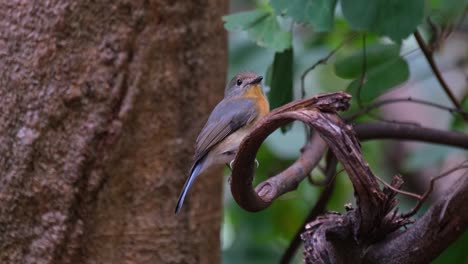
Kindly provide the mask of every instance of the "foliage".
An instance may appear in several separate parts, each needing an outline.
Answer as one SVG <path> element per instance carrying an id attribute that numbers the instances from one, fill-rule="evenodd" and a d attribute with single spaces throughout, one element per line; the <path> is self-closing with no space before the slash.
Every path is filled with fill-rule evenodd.
<path id="1" fill-rule="evenodd" d="M 226 29 L 234 31 L 239 30 L 246 30 L 251 38 L 254 39 L 259 46 L 270 48 L 278 52 L 282 52 L 283 51 L 291 46 L 291 33 L 281 29 L 275 15 L 270 11 L 262 9 L 257 9 L 257 10 L 239 13 L 224 17 L 225 25 Z"/>
<path id="2" fill-rule="evenodd" d="M 407 44 L 412 33 L 418 28 L 424 31 L 427 17 L 443 25 L 448 25 L 456 23 L 468 5 L 468 0 L 411 0 L 377 0 L 373 1 L 359 0 L 260 0 L 250 10 L 234 13 L 223 17 L 226 29 L 236 33 L 231 35 L 230 58 L 230 76 L 240 70 L 253 70 L 264 73 L 271 107 L 275 108 L 291 101 L 304 90 L 306 95 L 326 91 L 348 90 L 353 96 L 352 111 L 373 102 L 380 96 L 407 82 L 415 74 L 410 57 L 412 52 Z M 224 230 L 232 240 L 225 247 L 223 254 L 223 263 L 265 263 L 278 262 L 279 258 L 310 208 L 314 205 L 321 190 L 304 181 L 297 191 L 286 195 L 266 210 L 255 214 L 247 213 L 238 207 L 228 195 L 226 205 Z M 288 156 L 290 145 L 295 145 L 298 135 L 303 136 L 304 127 L 294 126 L 285 136 L 296 135 L 285 140 L 284 149 L 276 149 L 269 143 L 262 147 L 257 157 L 261 163 L 255 175 L 262 180 L 284 169 L 297 156 Z M 458 153 L 451 148 L 429 146 L 408 154 L 403 161 L 403 169 L 410 171 L 420 169 L 423 163 L 440 164 L 442 159 L 448 155 Z M 366 158 L 373 169 L 379 172 L 383 177 L 394 175 L 395 171 L 382 161 L 381 149 L 386 146 L 380 142 L 366 142 L 362 147 Z M 352 188 L 342 172 L 337 178 L 337 187 L 328 205 L 329 209 L 342 211 L 345 203 L 352 201 Z M 324 66 L 318 67 L 306 76 L 303 88 L 299 80 L 303 72 L 329 51 L 342 43 L 346 44 Z M 460 251 L 460 244 L 466 242 L 466 235 L 437 260 L 439 264 L 448 259 L 468 260 L 468 252 Z M 458 115 L 454 115 L 447 129 L 467 131 L 467 123 Z M 468 110 L 468 96 L 464 97 L 463 106 Z M 430 37 L 431 32 L 427 31 L 424 36 Z M 427 61 L 421 64 L 427 69 Z M 361 118 L 355 121 L 369 120 Z"/>
<path id="3" fill-rule="evenodd" d="M 399 42 L 410 35 L 422 21 L 424 10 L 424 0 L 411 0 L 413 1 L 397 0 L 390 1 L 386 0 L 376 0 L 372 1 L 364 0 L 341 0 L 341 4 L 344 16 L 353 29 L 374 32 L 382 36 L 387 36 L 395 41 Z"/>
<path id="4" fill-rule="evenodd" d="M 276 0 L 272 0 L 271 5 L 274 9 L 276 13 L 282 15 L 286 15 L 294 19 L 295 22 L 309 24 L 313 26 L 317 32 L 325 32 L 331 30 L 333 26 L 334 12 L 337 0 L 296 0 L 290 1 Z"/>
<path id="5" fill-rule="evenodd" d="M 363 102 L 370 102 L 379 96 L 387 90 L 400 84 L 407 80 L 409 76 L 409 68 L 407 62 L 399 55 L 400 46 L 393 44 L 388 45 L 380 44 L 374 44 L 366 48 L 365 52 L 359 50 L 349 56 L 339 60 L 335 64 L 335 71 L 338 76 L 345 79 L 354 79 L 349 85 L 347 89 L 352 95 L 356 97 L 361 96 L 360 91 L 362 91 L 362 98 Z M 364 80 L 362 80 L 362 67 L 364 60 L 366 68 Z"/>
<path id="6" fill-rule="evenodd" d="M 285 73 L 292 72 L 293 59 L 278 60 L 285 57 L 284 50 L 291 48 L 292 44 L 291 38 L 292 34 L 282 29 L 278 21 L 278 17 L 286 17 L 294 23 L 299 23 L 309 25 L 317 32 L 328 32 L 333 29 L 336 0 L 296 0 L 290 1 L 272 0 L 270 5 L 265 4 L 255 10 L 228 15 L 223 18 L 227 30 L 246 30 L 251 38 L 260 46 L 270 48 L 276 52 L 273 64 L 270 68 L 281 68 Z M 400 0 L 396 1 L 361 1 L 341 0 L 341 4 L 343 11 L 344 17 L 352 29 L 377 33 L 381 36 L 388 36 L 398 42 L 410 34 L 422 20 L 424 5 L 423 0 L 409 1 Z M 369 84 L 364 83 L 362 89 L 364 93 L 363 97 L 371 100 L 386 90 L 407 80 L 409 75 L 408 68 L 404 60 L 396 58 L 379 58 L 379 50 L 388 47 L 377 46 L 370 48 L 368 62 L 372 62 L 376 58 L 380 63 L 391 61 L 384 66 L 366 70 Z M 285 103 L 285 97 L 277 97 L 276 94 L 284 94 L 284 91 L 277 91 L 285 82 L 283 78 L 278 78 L 270 83 L 273 100 L 272 105 L 276 107 Z M 354 60 L 354 64 L 341 63 L 341 65 L 348 65 L 360 76 L 362 72 L 361 66 L 363 58 L 353 54 L 349 60 Z M 354 81 L 350 87 L 355 88 L 360 85 L 361 81 Z M 382 86 L 378 80 L 385 75 L 385 82 Z M 388 53 L 394 57 L 399 57 L 398 51 Z M 398 69 L 390 75 L 386 74 L 390 69 Z M 369 92 L 370 96 L 364 96 Z"/>
<path id="7" fill-rule="evenodd" d="M 293 52 L 292 47 L 282 52 L 277 52 L 275 53 L 273 62 L 270 66 L 267 71 L 266 78 L 266 85 L 270 86 L 271 90 L 268 94 L 268 98 L 270 103 L 270 108 L 273 109 L 292 101 L 293 97 L 292 86 L 293 88 L 293 70 L 292 66 L 293 58 Z M 288 89 L 284 89 L 284 87 L 291 87 Z"/>
<path id="8" fill-rule="evenodd" d="M 269 49 L 275 52 L 273 63 L 268 69 L 278 69 L 287 74 L 293 71 L 294 59 L 285 59 L 292 46 L 292 31 L 294 23 L 311 27 L 317 33 L 324 32 L 333 37 L 334 31 L 343 32 L 342 27 L 368 35 L 376 34 L 377 38 L 372 38 L 361 48 L 365 51 L 356 50 L 346 58 L 336 61 L 335 66 L 337 76 L 347 79 L 354 79 L 349 86 L 349 90 L 353 93 L 359 91 L 362 99 L 367 102 L 371 101 L 388 90 L 408 80 L 409 76 L 409 69 L 407 64 L 400 54 L 400 43 L 406 38 L 423 22 L 425 10 L 429 8 L 432 13 L 440 14 L 446 20 L 451 14 L 453 19 L 457 18 L 467 1 L 449 1 L 445 4 L 435 0 L 431 2 L 429 6 L 422 0 L 394 0 L 390 1 L 382 0 L 371 1 L 363 0 L 293 0 L 289 1 L 272 0 L 262 2 L 256 9 L 233 14 L 223 17 L 226 29 L 232 31 L 246 31 L 251 39 L 258 45 Z M 276 107 L 286 103 L 290 93 L 286 91 L 277 91 L 283 87 L 292 87 L 287 77 L 283 78 L 270 79 L 272 105 Z M 336 23 L 341 17 L 335 18 L 337 4 L 341 7 L 342 14 L 346 25 Z M 389 37 L 395 44 L 382 44 L 382 37 Z M 283 20 L 290 23 L 278 23 Z"/>

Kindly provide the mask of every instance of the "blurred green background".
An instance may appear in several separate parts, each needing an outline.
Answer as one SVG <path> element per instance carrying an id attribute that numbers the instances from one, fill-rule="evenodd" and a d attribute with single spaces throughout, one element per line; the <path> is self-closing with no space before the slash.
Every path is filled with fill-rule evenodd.
<path id="1" fill-rule="evenodd" d="M 257 213 L 250 213 L 243 210 L 233 201 L 227 182 L 225 186 L 225 206 L 222 236 L 223 264 L 244 263 L 278 263 L 288 245 L 308 213 L 313 207 L 322 189 L 313 186 L 307 181 L 303 181 L 296 191 L 284 195 L 267 209 Z M 415 143 L 413 148 L 406 152 L 399 168 L 392 166 L 388 161 L 391 157 L 382 154 L 383 150 L 395 148 L 395 141 L 369 141 L 362 144 L 364 155 L 374 172 L 388 181 L 390 177 L 398 173 L 407 174 L 420 170 L 428 165 L 437 166 L 442 164 L 447 157 L 461 155 L 466 157 L 468 153 L 452 148 Z M 338 6 L 332 31 L 324 33 L 314 32 L 312 28 L 302 25 L 294 25 L 293 30 L 293 41 L 294 53 L 293 76 L 294 83 L 293 98 L 300 98 L 300 78 L 302 73 L 319 59 L 324 57 L 341 42 L 350 31 Z M 281 171 L 291 164 L 299 155 L 299 150 L 305 142 L 305 131 L 302 124 L 295 123 L 290 131 L 284 134 L 278 131 L 271 135 L 262 146 L 257 156 L 260 165 L 256 173 L 257 183 Z M 273 50 L 259 47 L 251 40 L 246 32 L 229 32 L 229 78 L 241 71 L 254 71 L 264 76 L 275 55 Z M 413 37 L 409 37 L 402 42 L 400 54 L 409 66 L 410 73 L 409 82 L 414 84 L 410 90 L 423 99 L 432 100 L 445 105 L 451 105 L 433 76 Z M 357 38 L 344 47 L 325 65 L 320 65 L 306 77 L 306 97 L 323 92 L 345 90 L 351 81 L 339 78 L 334 71 L 333 62 L 361 48 L 361 40 Z M 343 212 L 345 203 L 353 203 L 352 187 L 345 173 L 340 173 L 331 199 L 327 205 L 327 210 Z M 433 263 L 468 263 L 468 233 L 463 236 Z M 231 0 L 230 13 L 252 10 L 256 7 L 264 5 L 266 1 Z M 437 115 L 440 122 L 432 122 L 431 126 L 443 129 L 453 129 L 454 118 L 448 113 L 438 111 Z M 426 13 L 444 9 L 444 5 L 461 4 L 454 1 L 426 1 Z M 391 43 L 388 39 L 368 34 L 366 43 L 370 45 L 374 43 Z M 402 198 L 401 210 L 411 208 L 415 201 Z M 302 247 L 296 255 L 294 263 L 302 263 Z M 320 171 L 314 170 L 314 177 L 320 177 Z M 448 61 L 444 67 L 451 69 Z M 424 190 L 424 186 L 419 186 L 418 190 Z M 270 87 L 265 87 L 267 93 Z M 465 126 L 459 129 L 467 130 Z"/>

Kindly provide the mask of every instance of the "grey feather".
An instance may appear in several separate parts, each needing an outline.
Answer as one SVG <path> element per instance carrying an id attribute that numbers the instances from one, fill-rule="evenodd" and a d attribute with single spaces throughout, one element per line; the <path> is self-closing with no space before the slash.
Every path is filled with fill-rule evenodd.
<path id="1" fill-rule="evenodd" d="M 253 121 L 258 113 L 257 108 L 254 106 L 255 102 L 249 98 L 231 98 L 233 99 L 221 101 L 213 110 L 206 124 L 199 135 L 196 142 L 195 161 L 196 162 L 205 156 L 211 148 L 212 148 L 228 136 L 240 128 Z"/>

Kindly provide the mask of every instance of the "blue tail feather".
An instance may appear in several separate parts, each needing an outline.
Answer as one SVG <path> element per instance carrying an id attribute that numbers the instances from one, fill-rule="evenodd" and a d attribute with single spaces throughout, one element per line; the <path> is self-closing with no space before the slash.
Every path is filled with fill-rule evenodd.
<path id="1" fill-rule="evenodd" d="M 177 214 L 180 210 L 183 204 L 188 191 L 193 183 L 200 173 L 200 172 L 202 165 L 203 162 L 197 162 L 194 166 L 191 172 L 191 174 L 190 176 L 185 183 L 183 188 L 181 192 L 175 209 L 175 213 Z"/>

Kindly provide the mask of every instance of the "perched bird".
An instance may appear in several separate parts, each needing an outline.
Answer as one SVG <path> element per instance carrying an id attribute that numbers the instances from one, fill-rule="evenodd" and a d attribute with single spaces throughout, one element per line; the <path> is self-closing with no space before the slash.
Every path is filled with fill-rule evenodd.
<path id="1" fill-rule="evenodd" d="M 242 72 L 234 76 L 226 87 L 224 99 L 218 103 L 211 113 L 207 122 L 200 133 L 196 141 L 194 160 L 189 177 L 186 181 L 180 195 L 175 209 L 175 213 L 179 212 L 189 189 L 198 176 L 217 166 L 231 165 L 234 159 L 239 146 L 244 137 L 248 134 L 258 120 L 269 112 L 269 104 L 264 95 L 261 84 L 263 77 L 251 72 Z"/>

